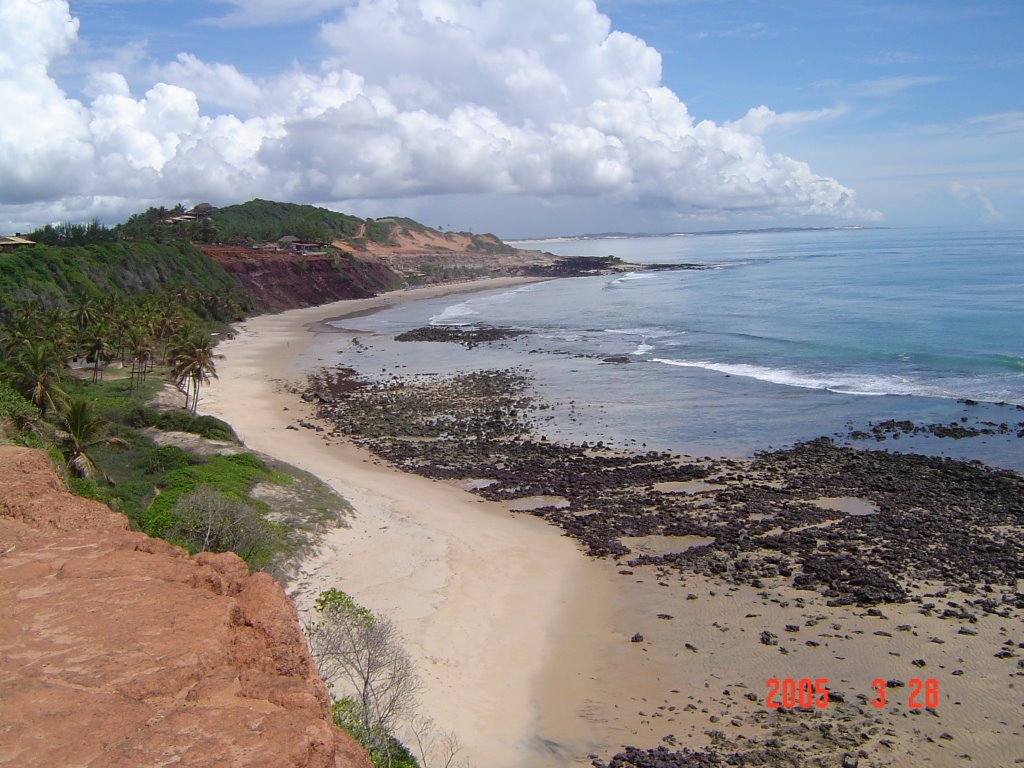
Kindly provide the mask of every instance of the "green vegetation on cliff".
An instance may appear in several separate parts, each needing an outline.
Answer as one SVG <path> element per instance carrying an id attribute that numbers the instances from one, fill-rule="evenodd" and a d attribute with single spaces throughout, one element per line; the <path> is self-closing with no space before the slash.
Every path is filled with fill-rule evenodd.
<path id="1" fill-rule="evenodd" d="M 66 307 L 80 300 L 132 297 L 142 293 L 183 287 L 231 298 L 242 308 L 283 309 L 367 295 L 405 283 L 415 284 L 506 273 L 515 268 L 488 258 L 516 252 L 493 235 L 437 231 L 406 217 L 361 218 L 315 206 L 258 199 L 218 209 L 204 202 L 187 210 L 184 205 L 151 207 L 111 227 L 99 222 L 48 224 L 27 235 L 36 244 L 0 254 L 0 314 L 10 315 L 12 304 L 38 303 L 45 308 Z M 286 240 L 336 245 L 305 256 L 306 248 L 286 248 L 284 257 L 275 249 L 254 249 L 249 246 Z M 361 258 L 362 252 L 381 250 L 373 245 L 395 249 L 386 260 Z M 324 250 L 333 269 L 323 270 Z"/>
<path id="2" fill-rule="evenodd" d="M 180 241 L 161 243 L 149 240 L 108 242 L 68 246 L 39 244 L 20 248 L 10 253 L 0 254 L 0 294 L 6 303 L 40 301 L 46 306 L 68 305 L 73 298 L 88 297 L 96 299 L 137 295 L 174 286 L 186 286 L 203 291 L 230 293 L 239 291 L 239 283 L 219 265 L 188 242 Z"/>
<path id="3" fill-rule="evenodd" d="M 258 483 L 290 480 L 233 445 L 216 444 L 226 455 L 206 455 L 176 448 L 181 433 L 191 433 L 183 445 L 208 445 L 210 440 L 236 442 L 230 426 L 217 419 L 172 408 L 162 410 L 146 405 L 163 387 L 166 376 L 196 403 L 199 379 L 216 375 L 209 337 L 202 329 L 213 319 L 229 319 L 239 312 L 224 296 L 182 288 L 177 291 L 95 299 L 79 295 L 69 307 L 43 307 L 40 302 L 8 305 L 0 320 L 0 439 L 47 449 L 74 493 L 105 502 L 147 533 L 169 539 L 194 551 L 235 551 L 254 568 L 280 568 L 301 548 L 323 517 L 323 505 L 300 504 L 318 511 L 286 516 L 289 527 L 267 518 L 272 508 L 250 495 Z"/>
<path id="4" fill-rule="evenodd" d="M 157 409 L 145 404 L 164 387 L 157 377 L 134 386 L 126 371 L 110 372 L 106 382 L 66 376 L 61 381 L 66 398 L 46 417 L 7 381 L 0 369 L 0 441 L 46 449 L 72 493 L 106 503 L 112 509 L 125 515 L 133 527 L 184 547 L 190 551 L 234 551 L 252 567 L 281 575 L 289 573 L 297 556 L 315 544 L 324 526 L 336 524 L 348 505 L 318 479 L 279 462 L 264 459 L 243 451 L 229 425 L 211 416 L 194 416 L 182 409 Z M 86 418 L 73 418 L 81 410 Z"/>
<path id="5" fill-rule="evenodd" d="M 0 378 L 0 439 L 15 437 L 41 416 L 38 408 L 5 381 Z"/>

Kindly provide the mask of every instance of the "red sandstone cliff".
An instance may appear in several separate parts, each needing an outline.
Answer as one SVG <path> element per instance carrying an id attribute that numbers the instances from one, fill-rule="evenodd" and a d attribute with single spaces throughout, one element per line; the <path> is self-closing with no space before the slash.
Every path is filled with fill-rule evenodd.
<path id="1" fill-rule="evenodd" d="M 279 310 L 318 305 L 344 299 L 368 297 L 397 287 L 410 279 L 419 283 L 482 275 L 520 275 L 539 267 L 550 267 L 556 259 L 551 254 L 518 250 L 505 245 L 490 235 L 473 236 L 460 233 L 440 233 L 433 230 L 402 230 L 395 228 L 389 245 L 366 240 L 356 249 L 351 242 L 339 240 L 334 243 L 335 251 L 324 253 L 303 253 L 260 249 L 242 246 L 202 245 L 199 249 L 238 279 L 244 291 L 260 309 Z"/>
<path id="2" fill-rule="evenodd" d="M 125 519 L 97 503 L 74 497 L 64 489 L 41 452 L 0 445 L 0 764 L 23 767 L 86 766 L 93 768 L 160 766 L 293 768 L 369 768 L 370 762 L 360 746 L 331 724 L 328 694 L 312 663 L 293 608 L 276 582 L 264 574 L 249 575 L 243 562 L 232 554 L 191 556 L 164 542 L 125 530 Z"/>
<path id="3" fill-rule="evenodd" d="M 372 259 L 360 260 L 333 256 L 259 250 L 240 246 L 204 246 L 200 249 L 239 280 L 245 293 L 262 309 L 279 310 L 324 304 L 343 299 L 368 297 L 396 287 L 401 283 L 401 277 L 384 264 Z"/>

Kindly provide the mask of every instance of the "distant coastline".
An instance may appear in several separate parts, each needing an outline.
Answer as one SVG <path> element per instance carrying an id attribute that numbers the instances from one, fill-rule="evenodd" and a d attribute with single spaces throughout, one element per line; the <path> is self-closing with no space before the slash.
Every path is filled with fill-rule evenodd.
<path id="1" fill-rule="evenodd" d="M 691 237 L 718 235 L 772 234 L 781 233 L 838 231 L 873 229 L 887 229 L 883 227 L 873 227 L 858 225 L 822 227 L 781 227 L 746 229 L 733 229 L 690 232 L 636 233 L 613 232 L 531 238 L 505 239 L 505 244 L 514 245 L 525 243 L 553 243 L 598 240 L 615 240 L 649 238 Z"/>

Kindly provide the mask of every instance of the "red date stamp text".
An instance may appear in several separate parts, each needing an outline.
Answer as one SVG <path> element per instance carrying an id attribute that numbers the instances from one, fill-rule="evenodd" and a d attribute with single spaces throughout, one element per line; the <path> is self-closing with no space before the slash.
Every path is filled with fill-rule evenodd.
<path id="1" fill-rule="evenodd" d="M 782 678 L 770 678 L 766 682 L 767 692 L 764 702 L 767 709 L 795 709 L 827 708 L 829 701 L 828 678 Z M 871 682 L 874 697 L 869 703 L 880 710 L 890 704 L 902 704 L 913 710 L 925 708 L 933 709 L 938 707 L 940 699 L 939 684 L 935 678 L 924 679 L 913 678 L 906 682 L 906 691 L 898 697 L 888 691 L 894 685 L 881 678 L 877 678 Z"/>

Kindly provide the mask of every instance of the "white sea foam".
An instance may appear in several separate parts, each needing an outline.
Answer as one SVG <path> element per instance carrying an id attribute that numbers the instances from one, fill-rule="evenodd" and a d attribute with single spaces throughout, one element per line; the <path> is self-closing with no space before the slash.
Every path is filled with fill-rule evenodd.
<path id="1" fill-rule="evenodd" d="M 654 327 L 639 327 L 637 328 L 611 329 L 604 329 L 604 333 L 615 334 L 637 336 L 645 338 L 663 338 L 680 334 L 680 331 Z"/>
<path id="2" fill-rule="evenodd" d="M 832 375 L 803 373 L 781 368 L 771 368 L 757 365 L 654 358 L 655 362 L 674 366 L 699 368 L 736 376 L 746 377 L 777 384 L 802 388 L 833 391 L 837 393 L 870 396 L 897 395 L 916 395 L 938 397 L 951 397 L 955 395 L 941 388 L 899 376 L 855 374 L 842 374 Z"/>
<path id="3" fill-rule="evenodd" d="M 440 313 L 431 317 L 428 322 L 432 325 L 466 325 L 472 322 L 466 319 L 482 314 L 476 309 L 495 305 L 506 304 L 519 299 L 521 294 L 535 290 L 541 283 L 524 285 L 515 289 L 487 295 L 476 296 L 458 304 L 448 306 Z"/>
<path id="4" fill-rule="evenodd" d="M 440 313 L 431 317 L 429 321 L 430 325 L 466 325 L 470 323 L 468 318 L 480 315 L 477 311 L 471 307 L 469 302 L 464 302 L 453 305 L 447 307 Z"/>
<path id="5" fill-rule="evenodd" d="M 529 285 L 522 288 L 505 291 L 499 293 L 477 296 L 464 302 L 468 305 L 480 305 L 503 304 L 518 298 L 518 294 L 524 292 L 523 288 L 532 288 L 535 286 Z"/>
<path id="6" fill-rule="evenodd" d="M 561 334 L 537 334 L 538 338 L 548 340 L 554 340 L 572 342 L 578 342 L 583 338 L 580 334 L 566 333 Z"/>
<path id="7" fill-rule="evenodd" d="M 545 285 L 551 281 L 543 281 L 545 282 L 532 283 L 521 286 L 509 292 L 509 293 L 513 294 L 528 293 L 537 290 L 540 286 Z"/>
<path id="8" fill-rule="evenodd" d="M 632 354 L 637 356 L 645 354 L 654 350 L 655 348 L 654 346 L 646 343 L 640 343 L 637 347 Z"/>
<path id="9" fill-rule="evenodd" d="M 605 289 L 612 288 L 639 281 L 654 279 L 657 275 L 651 273 L 635 272 L 631 272 L 610 281 L 602 287 Z"/>
<path id="10" fill-rule="evenodd" d="M 650 358 L 652 362 L 681 367 L 698 368 L 788 386 L 859 396 L 883 396 L 890 395 L 953 399 L 967 398 L 984 402 L 1023 405 L 1017 389 L 1005 376 L 976 376 L 954 377 L 941 380 L 925 380 L 896 375 L 840 373 L 830 375 L 797 372 L 787 369 L 745 364 L 716 363 L 708 361 L 680 360 L 660 358 Z"/>

